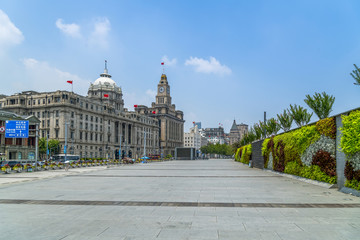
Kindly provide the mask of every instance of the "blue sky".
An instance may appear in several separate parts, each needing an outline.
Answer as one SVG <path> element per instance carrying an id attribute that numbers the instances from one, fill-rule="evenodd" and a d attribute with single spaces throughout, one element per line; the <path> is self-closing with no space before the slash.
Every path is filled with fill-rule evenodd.
<path id="1" fill-rule="evenodd" d="M 220 1 L 144 1 L 40 1 L 0 0 L 0 62 L 1 84 L 0 93 L 8 95 L 27 90 L 47 91 L 72 90 L 66 80 L 73 80 L 75 93 L 86 95 L 89 84 L 97 79 L 104 68 L 104 60 L 108 60 L 108 69 L 114 80 L 123 90 L 125 106 L 132 110 L 134 104 L 150 105 L 155 100 L 156 88 L 162 72 L 161 62 L 165 60 L 165 69 L 171 88 L 171 94 L 176 107 L 185 113 L 185 131 L 191 126 L 193 121 L 202 122 L 202 127 L 217 127 L 222 123 L 227 133 L 234 119 L 239 123 L 244 123 L 251 126 L 263 118 L 263 111 L 267 112 L 268 118 L 275 117 L 292 103 L 307 107 L 304 101 L 305 95 L 324 91 L 336 97 L 332 114 L 340 113 L 360 106 L 360 86 L 353 85 L 354 81 L 349 74 L 360 61 L 359 1 L 232 1 L 228 0 Z"/>

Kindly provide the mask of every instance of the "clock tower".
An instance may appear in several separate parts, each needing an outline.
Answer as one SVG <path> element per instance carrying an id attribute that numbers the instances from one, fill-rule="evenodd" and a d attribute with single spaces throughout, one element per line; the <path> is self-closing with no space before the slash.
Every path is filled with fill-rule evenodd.
<path id="1" fill-rule="evenodd" d="M 158 85 L 156 99 L 156 104 L 162 104 L 171 105 L 170 87 L 167 80 L 167 76 L 164 74 L 162 74 L 161 77 L 160 81 Z"/>
<path id="2" fill-rule="evenodd" d="M 183 147 L 183 138 L 184 128 L 183 111 L 177 110 L 175 104 L 172 104 L 172 99 L 170 95 L 170 87 L 166 75 L 162 74 L 159 82 L 157 86 L 157 91 L 156 100 L 149 109 L 152 117 L 158 119 L 159 125 L 159 135 L 160 151 L 163 157 L 167 156 L 168 154 L 175 155 L 175 151 L 176 147 Z"/>

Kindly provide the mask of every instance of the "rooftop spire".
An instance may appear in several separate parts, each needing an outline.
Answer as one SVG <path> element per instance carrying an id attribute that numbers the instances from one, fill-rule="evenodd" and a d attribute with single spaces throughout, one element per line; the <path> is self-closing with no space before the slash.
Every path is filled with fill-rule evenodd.
<path id="1" fill-rule="evenodd" d="M 108 74 L 107 64 L 107 60 L 105 60 L 105 66 L 104 73 Z"/>
<path id="2" fill-rule="evenodd" d="M 111 78 L 111 75 L 108 74 L 107 64 L 107 60 L 105 60 L 105 66 L 104 73 L 100 74 L 101 77 L 104 77 Z"/>

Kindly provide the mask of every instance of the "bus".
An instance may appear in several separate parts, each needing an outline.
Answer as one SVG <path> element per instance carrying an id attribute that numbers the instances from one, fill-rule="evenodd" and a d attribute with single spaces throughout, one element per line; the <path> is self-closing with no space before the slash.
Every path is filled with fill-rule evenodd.
<path id="1" fill-rule="evenodd" d="M 80 156 L 79 155 L 75 155 L 67 154 L 66 156 L 66 160 L 70 162 L 70 163 L 79 161 L 80 160 Z M 65 161 L 65 154 L 57 154 L 52 157 L 52 160 L 56 162 L 60 162 L 64 163 Z"/>

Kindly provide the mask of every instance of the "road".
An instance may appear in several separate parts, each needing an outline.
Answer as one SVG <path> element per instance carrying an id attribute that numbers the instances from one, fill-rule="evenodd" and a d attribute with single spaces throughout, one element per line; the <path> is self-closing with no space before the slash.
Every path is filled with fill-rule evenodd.
<path id="1" fill-rule="evenodd" d="M 58 171 L 41 176 L 22 173 L 16 177 L 22 181 L 8 181 L 9 176 L 4 174 L 0 175 L 0 239 L 42 239 L 46 240 L 113 239 L 249 239 L 283 240 L 300 239 L 324 239 L 328 240 L 357 239 L 360 233 L 360 198 L 339 192 L 335 189 L 329 189 L 246 166 L 228 159 L 213 159 L 193 161 L 176 161 L 129 165 L 108 168 L 100 167 L 90 170 L 71 169 L 68 173 Z"/>

